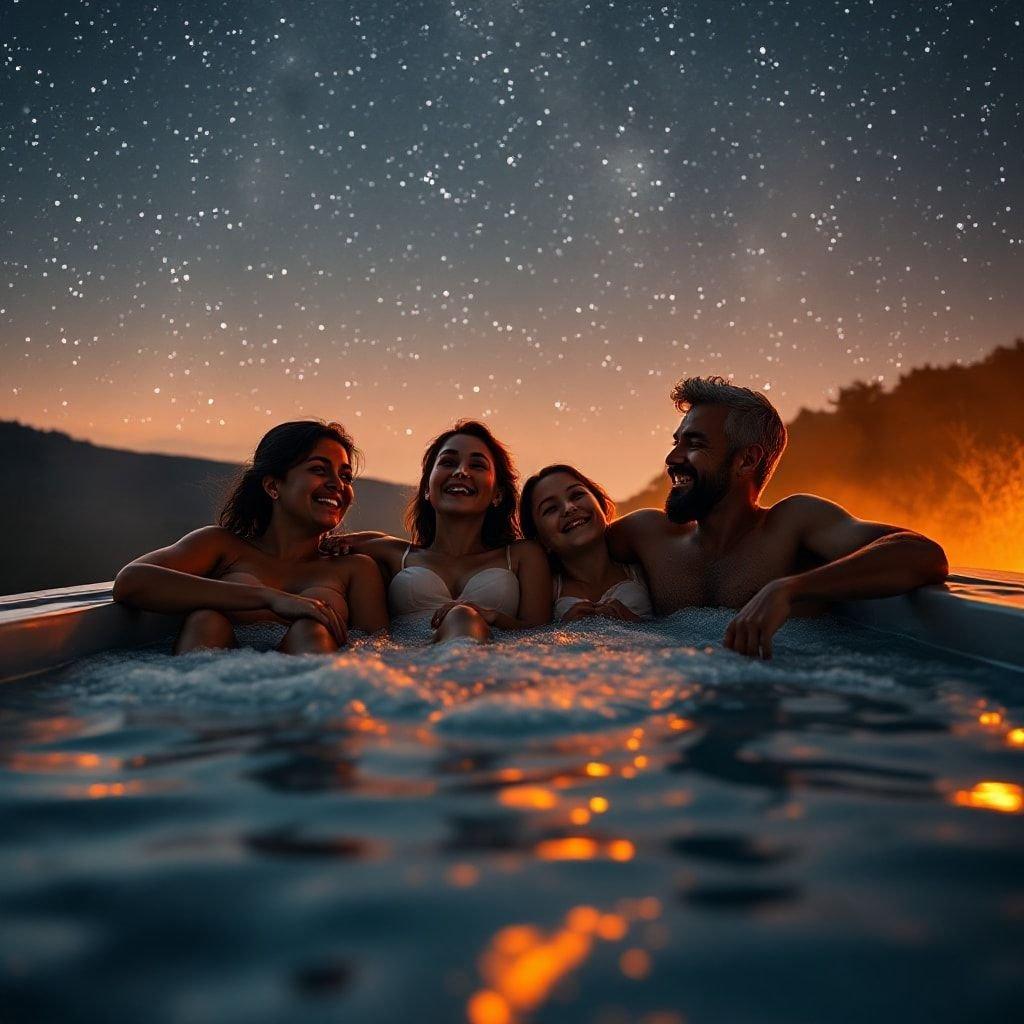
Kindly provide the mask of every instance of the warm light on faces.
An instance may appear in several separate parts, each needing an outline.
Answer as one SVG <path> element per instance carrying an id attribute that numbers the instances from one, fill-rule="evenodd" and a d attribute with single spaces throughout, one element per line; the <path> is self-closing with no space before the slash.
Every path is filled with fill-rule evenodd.
<path id="1" fill-rule="evenodd" d="M 687 412 L 673 437 L 673 447 L 666 457 L 667 472 L 672 484 L 665 506 L 666 515 L 674 522 L 681 523 L 705 517 L 728 492 L 732 482 L 732 450 L 726 437 L 725 425 L 729 410 L 722 406 L 706 404 L 694 407 Z"/>
<path id="2" fill-rule="evenodd" d="M 428 480 L 428 499 L 435 509 L 458 514 L 477 514 L 485 512 L 495 499 L 497 478 L 493 458 L 484 443 L 478 438 L 469 435 L 457 434 L 446 440 L 435 461 Z"/>
<path id="3" fill-rule="evenodd" d="M 595 495 L 578 479 L 566 473 L 553 473 L 537 482 L 532 495 L 532 512 L 539 540 L 546 550 L 558 555 L 602 539 L 607 523 L 603 510 Z"/>
<path id="4" fill-rule="evenodd" d="M 282 481 L 267 476 L 263 486 L 274 501 L 275 508 L 299 521 L 306 522 L 317 532 L 326 532 L 338 526 L 354 500 L 353 469 L 347 452 L 341 444 L 328 438 L 321 438 L 305 458 L 289 470 Z"/>

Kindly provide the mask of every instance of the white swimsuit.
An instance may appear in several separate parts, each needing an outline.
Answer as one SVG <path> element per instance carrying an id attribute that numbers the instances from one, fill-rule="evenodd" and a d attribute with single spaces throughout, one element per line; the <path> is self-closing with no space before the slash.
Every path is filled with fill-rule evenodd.
<path id="1" fill-rule="evenodd" d="M 634 565 L 623 566 L 628 575 L 627 579 L 613 585 L 601 597 L 599 603 L 615 600 L 619 601 L 629 609 L 642 618 L 652 617 L 654 613 L 648 589 Z M 561 620 L 572 607 L 584 599 L 573 596 L 562 596 L 563 579 L 560 574 L 555 576 L 554 603 L 554 617 Z"/>
<path id="2" fill-rule="evenodd" d="M 424 566 L 406 566 L 406 560 L 411 548 L 410 544 L 403 555 L 400 571 L 392 578 L 388 590 L 388 600 L 392 616 L 396 618 L 411 616 L 421 617 L 453 601 L 469 602 L 513 616 L 518 613 L 520 594 L 519 581 L 512 568 L 510 547 L 506 547 L 507 568 L 494 567 L 481 570 L 467 580 L 460 594 L 453 595 L 444 581 L 436 572 Z"/>

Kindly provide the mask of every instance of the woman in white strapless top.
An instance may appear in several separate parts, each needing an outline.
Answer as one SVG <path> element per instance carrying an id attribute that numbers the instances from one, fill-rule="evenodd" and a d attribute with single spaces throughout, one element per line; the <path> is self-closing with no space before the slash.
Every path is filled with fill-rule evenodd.
<path id="1" fill-rule="evenodd" d="M 614 505 L 604 489 L 570 465 L 556 464 L 545 467 L 524 484 L 520 508 L 520 518 L 524 535 L 538 540 L 548 553 L 554 573 L 554 612 L 556 620 L 569 621 L 592 616 L 601 616 L 634 622 L 654 615 L 649 592 L 638 567 L 613 562 L 609 554 L 604 534 L 609 518 L 614 517 Z"/>
<path id="2" fill-rule="evenodd" d="M 388 603 L 395 626 L 429 627 L 435 642 L 462 636 L 485 642 L 494 628 L 512 630 L 541 625 L 551 620 L 551 575 L 544 552 L 535 542 L 519 540 L 515 520 L 517 499 L 516 472 L 509 453 L 483 423 L 462 420 L 433 440 L 423 456 L 421 479 L 406 516 L 413 543 L 381 534 L 361 533 L 341 538 L 350 550 L 372 556 L 388 580 Z"/>

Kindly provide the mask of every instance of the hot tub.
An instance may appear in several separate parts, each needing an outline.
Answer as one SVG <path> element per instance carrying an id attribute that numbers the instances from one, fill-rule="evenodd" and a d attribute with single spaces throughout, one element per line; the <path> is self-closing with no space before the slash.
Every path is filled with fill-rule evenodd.
<path id="1" fill-rule="evenodd" d="M 904 636 L 936 647 L 1024 670 L 1024 575 L 990 570 L 957 569 L 949 577 L 946 585 L 922 588 L 906 596 L 848 603 L 837 607 L 837 614 L 870 628 Z M 179 617 L 138 611 L 113 603 L 111 582 L 0 597 L 0 681 L 40 672 L 104 650 L 139 647 L 173 635 L 180 622 Z"/>

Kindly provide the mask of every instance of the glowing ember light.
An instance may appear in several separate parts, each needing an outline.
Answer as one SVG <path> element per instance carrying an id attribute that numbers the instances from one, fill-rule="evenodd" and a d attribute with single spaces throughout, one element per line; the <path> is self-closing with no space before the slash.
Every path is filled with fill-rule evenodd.
<path id="1" fill-rule="evenodd" d="M 566 915 L 566 924 L 571 930 L 587 934 L 596 930 L 600 915 L 599 911 L 595 908 L 583 905 L 574 908 Z"/>
<path id="2" fill-rule="evenodd" d="M 506 1000 L 498 993 L 489 989 L 477 991 L 470 999 L 467 1008 L 467 1014 L 470 1024 L 511 1024 L 512 1019 L 512 1012 Z"/>
<path id="3" fill-rule="evenodd" d="M 511 924 L 494 935 L 480 958 L 481 985 L 467 1001 L 466 1013 L 469 1024 L 525 1024 L 526 1017 L 545 1002 L 567 974 L 580 966 L 592 952 L 596 938 L 613 943 L 620 941 L 628 934 L 632 922 L 638 918 L 652 918 L 661 912 L 661 903 L 654 896 L 636 900 L 620 900 L 614 912 L 603 912 L 592 906 L 576 905 L 566 913 L 561 926 L 547 933 L 530 924 Z M 651 971 L 651 956 L 645 949 L 635 947 L 625 950 L 618 962 L 623 974 L 635 980 L 642 980 Z M 682 1018 L 665 1017 L 666 1024 L 682 1024 Z M 645 1020 L 662 1022 L 662 1015 L 655 1014 Z M 657 927 L 649 924 L 647 930 Z"/>
<path id="4" fill-rule="evenodd" d="M 546 840 L 538 844 L 535 852 L 540 860 L 587 860 L 595 858 L 599 851 L 599 845 L 594 839 L 583 837 L 568 837 L 570 838 Z"/>
<path id="5" fill-rule="evenodd" d="M 693 728 L 695 726 L 693 722 L 685 718 L 677 716 L 672 716 L 669 720 L 669 727 L 674 731 L 685 731 Z"/>
<path id="6" fill-rule="evenodd" d="M 596 796 L 589 799 L 589 808 L 593 813 L 598 814 L 606 812 L 609 807 L 609 802 L 605 797 Z"/>
<path id="7" fill-rule="evenodd" d="M 600 762 L 593 761 L 587 763 L 585 768 L 586 774 L 592 777 L 605 777 L 611 774 L 611 767 L 607 764 Z"/>
<path id="8" fill-rule="evenodd" d="M 497 774 L 497 778 L 503 782 L 517 782 L 523 779 L 524 773 L 522 770 L 514 768 L 506 768 L 500 770 Z"/>
<path id="9" fill-rule="evenodd" d="M 958 805 L 990 810 L 1005 813 L 1018 813 L 1024 806 L 1024 790 L 1017 784 L 994 781 L 981 781 L 970 790 L 959 790 L 952 797 L 953 802 Z"/>
<path id="10" fill-rule="evenodd" d="M 1013 729 L 1007 734 L 1006 739 L 1007 744 L 1015 746 L 1024 746 L 1024 728 L 1017 727 Z"/>
<path id="11" fill-rule="evenodd" d="M 591 812 L 585 808 L 573 808 L 569 816 L 571 822 L 576 825 L 585 825 L 591 820 Z"/>
<path id="12" fill-rule="evenodd" d="M 632 948 L 623 952 L 619 960 L 619 968 L 625 976 L 634 980 L 642 980 L 650 973 L 651 965 L 650 955 L 644 950 L 639 948 Z"/>
<path id="13" fill-rule="evenodd" d="M 635 848 L 633 843 L 628 840 L 622 839 L 611 841 L 608 847 L 608 854 L 612 860 L 619 861 L 630 861 L 635 855 Z"/>
<path id="14" fill-rule="evenodd" d="M 994 711 L 982 712 L 978 717 L 979 724 L 991 727 L 1000 725 L 1004 719 L 1001 713 Z"/>
<path id="15" fill-rule="evenodd" d="M 626 935 L 629 926 L 625 918 L 617 914 L 602 914 L 597 924 L 596 934 L 601 938 L 607 941 L 619 941 Z"/>
<path id="16" fill-rule="evenodd" d="M 115 798 L 140 793 L 143 789 L 143 784 L 137 781 L 125 783 L 94 783 L 85 788 L 85 794 L 91 799 Z"/>
<path id="17" fill-rule="evenodd" d="M 649 763 L 648 757 L 644 755 L 639 755 L 634 758 L 634 764 L 637 769 L 643 769 L 647 767 Z"/>
<path id="18" fill-rule="evenodd" d="M 447 879 L 450 885 L 460 888 L 470 887 L 476 884 L 479 879 L 479 871 L 475 866 L 465 863 L 460 863 L 452 866 L 447 873 Z"/>
<path id="19" fill-rule="evenodd" d="M 653 897 L 646 897 L 640 900 L 638 910 L 638 915 L 645 920 L 653 920 L 660 916 L 662 911 L 662 905 L 659 898 Z"/>
<path id="20" fill-rule="evenodd" d="M 545 810 L 555 808 L 559 801 L 558 796 L 544 787 L 524 785 L 505 788 L 499 793 L 498 800 L 503 806 L 525 809 Z"/>

